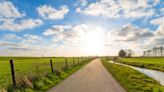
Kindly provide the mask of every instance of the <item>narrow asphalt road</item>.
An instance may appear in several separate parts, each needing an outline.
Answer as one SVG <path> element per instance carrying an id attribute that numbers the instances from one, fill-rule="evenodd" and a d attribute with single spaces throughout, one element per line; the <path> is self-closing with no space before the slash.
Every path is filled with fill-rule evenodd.
<path id="1" fill-rule="evenodd" d="M 126 90 L 117 82 L 105 68 L 102 64 L 100 60 L 101 59 L 95 59 L 75 73 L 73 74 L 62 82 L 60 83 L 56 86 L 49 90 L 48 92 L 126 92 Z"/>

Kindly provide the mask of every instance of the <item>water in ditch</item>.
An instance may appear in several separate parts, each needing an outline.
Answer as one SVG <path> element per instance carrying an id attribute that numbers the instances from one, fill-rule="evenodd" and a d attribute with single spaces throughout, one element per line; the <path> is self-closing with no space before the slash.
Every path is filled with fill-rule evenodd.
<path id="1" fill-rule="evenodd" d="M 162 72 L 154 70 L 143 68 L 136 67 L 124 64 L 111 61 L 108 62 L 112 63 L 117 64 L 130 67 L 141 72 L 146 75 L 154 79 L 159 82 L 163 87 L 164 85 L 164 72 Z"/>

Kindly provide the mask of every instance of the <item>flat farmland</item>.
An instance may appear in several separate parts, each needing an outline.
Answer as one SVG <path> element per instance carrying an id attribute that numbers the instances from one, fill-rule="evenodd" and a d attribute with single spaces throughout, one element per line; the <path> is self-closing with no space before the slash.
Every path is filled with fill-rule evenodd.
<path id="1" fill-rule="evenodd" d="M 120 61 L 119 62 L 131 65 L 139 67 L 144 68 L 152 69 L 160 71 L 164 71 L 164 57 L 134 57 L 132 58 L 120 58 Z"/>
<path id="2" fill-rule="evenodd" d="M 51 73 L 50 60 L 51 59 L 55 70 L 56 69 L 60 69 L 65 67 L 66 65 L 65 58 L 63 57 L 43 57 L 45 58 L 37 57 L 0 57 L 0 89 L 2 88 L 6 88 L 8 85 L 12 83 L 11 71 L 10 64 L 9 60 L 11 59 L 14 60 L 15 71 L 16 79 L 17 80 L 18 80 L 24 76 L 35 76 L 42 75 L 46 73 Z M 78 59 L 79 58 L 74 58 L 74 61 L 73 63 L 73 59 L 72 57 L 68 57 L 70 58 L 67 58 L 68 63 L 68 67 L 74 66 L 73 65 L 78 63 Z M 79 61 L 80 62 L 81 62 L 81 58 Z"/>

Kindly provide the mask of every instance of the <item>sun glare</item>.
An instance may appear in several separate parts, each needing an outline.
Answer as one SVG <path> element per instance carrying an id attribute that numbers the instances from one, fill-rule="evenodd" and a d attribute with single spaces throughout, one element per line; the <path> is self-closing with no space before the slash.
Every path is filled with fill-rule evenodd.
<path id="1" fill-rule="evenodd" d="M 82 47 L 84 51 L 90 55 L 98 55 L 101 51 L 102 53 L 102 51 L 104 47 L 104 42 L 105 34 L 102 28 L 96 27 L 95 28 L 91 28 L 88 30 L 92 30 L 88 32 L 83 36 L 82 41 Z"/>

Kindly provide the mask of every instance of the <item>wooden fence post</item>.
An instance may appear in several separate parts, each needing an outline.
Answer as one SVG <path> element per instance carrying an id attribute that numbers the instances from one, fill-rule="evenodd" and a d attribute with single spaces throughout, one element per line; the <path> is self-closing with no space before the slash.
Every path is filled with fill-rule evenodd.
<path id="1" fill-rule="evenodd" d="M 15 89 L 16 87 L 16 82 L 15 73 L 13 60 L 10 60 L 10 64 L 12 77 L 13 85 Z"/>
<path id="2" fill-rule="evenodd" d="M 75 62 L 73 57 L 73 65 L 75 65 Z"/>
<path id="3" fill-rule="evenodd" d="M 52 73 L 54 73 L 53 64 L 52 65 L 52 60 L 50 58 L 50 64 Z"/>
<path id="4" fill-rule="evenodd" d="M 65 57 L 66 68 L 67 70 L 68 66 L 67 57 L 66 59 Z"/>
<path id="5" fill-rule="evenodd" d="M 79 57 L 78 59 L 78 65 L 79 63 Z"/>

